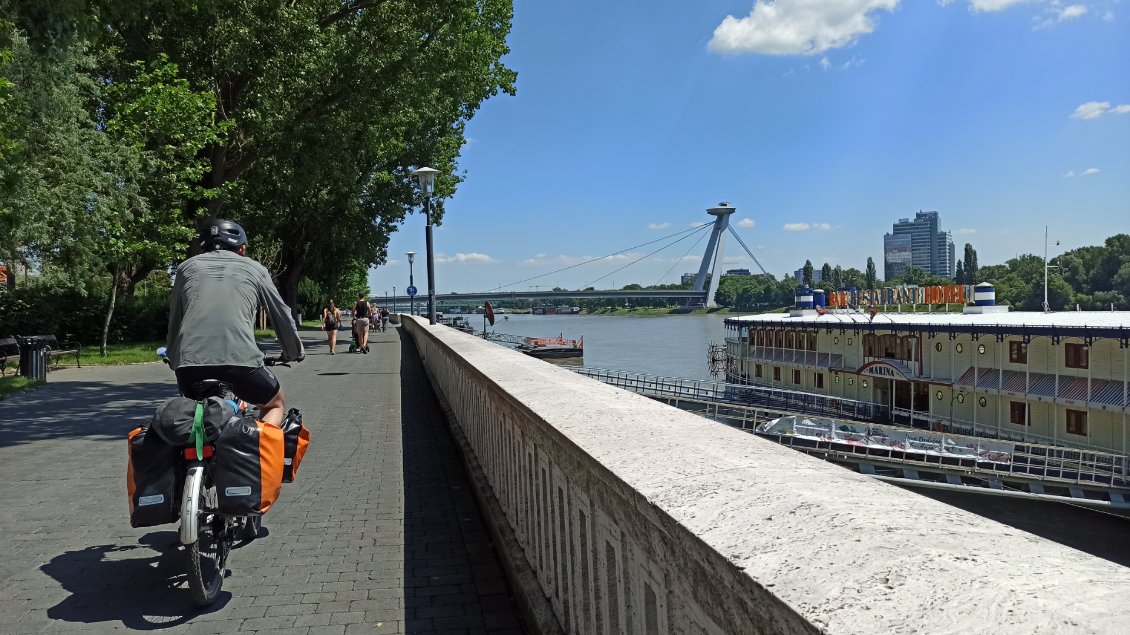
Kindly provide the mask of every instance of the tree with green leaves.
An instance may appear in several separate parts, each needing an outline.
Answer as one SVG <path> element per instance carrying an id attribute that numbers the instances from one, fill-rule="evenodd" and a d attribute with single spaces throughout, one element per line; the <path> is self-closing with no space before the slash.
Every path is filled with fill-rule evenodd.
<path id="1" fill-rule="evenodd" d="M 226 215 L 243 221 L 252 237 L 252 249 L 278 277 L 283 298 L 292 303 L 302 277 L 325 281 L 345 262 L 356 258 L 375 266 L 385 260 L 388 237 L 411 211 L 423 207 L 410 170 L 423 164 L 440 169 L 432 209 L 432 224 L 441 223 L 445 202 L 462 179 L 456 162 L 464 142 L 464 127 L 485 100 L 499 92 L 513 93 L 515 74 L 502 64 L 513 8 L 509 0 L 442 0 L 421 4 L 398 0 L 309 0 L 301 3 L 251 0 L 239 3 L 172 2 L 107 12 L 99 16 L 113 40 L 131 59 L 152 62 L 154 41 L 195 87 L 214 89 L 216 119 L 229 127 L 223 138 L 201 150 L 208 164 L 199 182 L 206 193 L 184 209 L 186 222 L 203 215 Z M 265 259 L 256 248 L 256 240 L 263 241 Z"/>
<path id="2" fill-rule="evenodd" d="M 813 280 L 814 268 L 811 260 L 806 260 L 803 268 L 802 277 L 802 284 L 807 287 L 813 287 Z"/>
<path id="3" fill-rule="evenodd" d="M 965 284 L 974 285 L 982 281 L 979 275 L 978 269 L 977 254 L 971 243 L 966 243 L 964 249 L 964 256 L 963 260 L 964 266 L 964 270 Z"/>
<path id="4" fill-rule="evenodd" d="M 844 270 L 842 274 L 841 285 L 842 288 L 860 288 L 865 280 L 865 276 L 863 272 L 856 268 L 852 267 Z"/>
<path id="5" fill-rule="evenodd" d="M 964 268 L 963 260 L 958 260 L 956 264 L 955 282 L 959 285 L 964 285 L 966 277 L 965 273 Z"/>
<path id="6" fill-rule="evenodd" d="M 833 282 L 832 277 L 832 267 L 827 263 L 823 263 L 821 270 L 821 284 L 826 288 L 834 288 L 830 286 Z"/>
<path id="7" fill-rule="evenodd" d="M 876 266 L 872 257 L 868 257 L 863 281 L 866 288 L 871 289 L 876 288 L 877 280 Z"/>
<path id="8" fill-rule="evenodd" d="M 180 223 L 190 229 L 204 216 L 223 215 L 241 221 L 251 234 L 250 250 L 276 275 L 285 300 L 295 305 L 299 281 L 305 276 L 327 285 L 347 263 L 381 264 L 386 257 L 388 237 L 411 211 L 421 209 L 422 199 L 409 172 L 422 164 L 439 169 L 431 221 L 441 223 L 445 204 L 463 178 L 456 167 L 467 123 L 486 99 L 501 92 L 513 94 L 516 75 L 502 63 L 513 12 L 511 0 L 439 0 L 422 4 L 399 0 L 247 0 L 243 2 L 119 0 L 60 0 L 48 4 L 25 0 L 0 0 L 11 5 L 19 23 L 48 58 L 82 48 L 111 53 L 90 75 L 112 86 L 128 83 L 139 68 L 152 69 L 170 63 L 193 93 L 208 92 L 214 98 L 211 116 L 222 133 L 196 152 L 203 164 L 193 197 L 182 205 Z"/>
<path id="9" fill-rule="evenodd" d="M 836 265 L 832 271 L 832 277 L 831 288 L 836 289 L 844 288 L 844 271 L 840 265 Z"/>

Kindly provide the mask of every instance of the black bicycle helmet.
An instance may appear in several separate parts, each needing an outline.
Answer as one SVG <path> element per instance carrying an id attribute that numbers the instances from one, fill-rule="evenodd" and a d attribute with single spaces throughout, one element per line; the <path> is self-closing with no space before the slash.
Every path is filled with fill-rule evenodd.
<path id="1" fill-rule="evenodd" d="M 233 221 L 221 219 L 211 219 L 203 224 L 200 237 L 200 247 L 205 251 L 224 249 L 235 251 L 247 243 L 247 235 L 243 228 Z"/>

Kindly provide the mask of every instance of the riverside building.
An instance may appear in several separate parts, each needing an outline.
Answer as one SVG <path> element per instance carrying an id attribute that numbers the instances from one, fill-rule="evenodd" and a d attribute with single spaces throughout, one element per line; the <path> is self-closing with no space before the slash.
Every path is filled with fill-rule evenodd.
<path id="1" fill-rule="evenodd" d="M 871 402 L 883 406 L 888 420 L 923 428 L 1036 443 L 1128 453 L 1128 417 L 1130 406 L 1130 312 L 1009 312 L 1007 307 L 996 306 L 993 287 L 985 282 L 975 287 L 960 286 L 824 293 L 798 289 L 798 307 L 789 313 L 755 315 L 726 319 L 725 326 L 737 336 L 727 338 L 727 380 Z M 974 301 L 961 312 L 896 312 L 870 313 L 851 308 L 870 303 L 927 305 L 954 302 L 962 304 Z"/>

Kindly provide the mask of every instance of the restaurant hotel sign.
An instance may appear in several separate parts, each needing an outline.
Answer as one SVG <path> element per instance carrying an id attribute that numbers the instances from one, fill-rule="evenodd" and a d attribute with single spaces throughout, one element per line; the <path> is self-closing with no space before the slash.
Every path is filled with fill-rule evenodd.
<path id="1" fill-rule="evenodd" d="M 866 305 L 880 305 L 923 304 L 929 305 L 948 304 L 966 304 L 968 298 L 973 298 L 973 287 L 964 285 L 948 285 L 946 286 L 912 287 L 892 287 L 876 289 L 852 289 L 828 292 L 827 297 L 827 307 L 856 307 Z"/>

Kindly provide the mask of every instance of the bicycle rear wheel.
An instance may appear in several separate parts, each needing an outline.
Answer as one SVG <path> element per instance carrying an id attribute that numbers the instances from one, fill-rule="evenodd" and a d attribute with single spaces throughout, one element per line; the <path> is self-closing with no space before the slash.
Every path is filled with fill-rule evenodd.
<path id="1" fill-rule="evenodd" d="M 187 559 L 187 570 L 189 586 L 193 599 L 199 606 L 209 606 L 217 600 L 221 589 L 232 538 L 228 520 L 218 512 L 218 496 L 209 471 L 205 467 L 193 478 L 190 468 L 190 477 L 186 479 L 182 516 L 196 519 L 196 539 L 185 544 Z"/>

